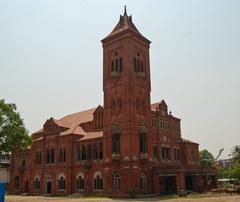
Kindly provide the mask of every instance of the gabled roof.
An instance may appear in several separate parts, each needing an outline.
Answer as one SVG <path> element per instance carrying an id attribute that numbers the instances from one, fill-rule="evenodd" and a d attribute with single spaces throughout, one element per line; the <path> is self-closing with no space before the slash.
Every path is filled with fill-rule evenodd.
<path id="1" fill-rule="evenodd" d="M 96 109 L 95 107 L 95 111 L 92 113 L 94 114 L 100 111 L 101 112 L 103 112 L 103 108 L 100 104 Z"/>
<path id="2" fill-rule="evenodd" d="M 104 41 L 106 39 L 111 38 L 111 37 L 116 35 L 122 32 L 129 30 L 135 33 L 143 38 L 149 42 L 151 42 L 143 36 L 136 27 L 132 21 L 132 16 L 128 16 L 126 11 L 126 7 L 125 5 L 124 14 L 125 15 L 120 15 L 120 17 L 119 21 L 111 33 L 101 41 Z"/>
<path id="3" fill-rule="evenodd" d="M 45 127 L 45 125 L 49 125 L 54 124 L 61 127 L 68 128 L 69 126 L 69 124 L 63 121 L 55 119 L 52 117 L 46 121 L 44 125 Z"/>
<path id="4" fill-rule="evenodd" d="M 153 104 L 151 104 L 151 110 L 153 111 L 157 111 L 157 108 L 160 106 L 158 105 L 163 105 L 167 107 L 167 106 L 166 102 L 162 99 L 161 101 Z"/>
<path id="5" fill-rule="evenodd" d="M 67 130 L 61 133 L 61 135 L 74 134 L 80 134 L 84 135 L 85 132 L 84 131 L 79 125 L 81 123 L 91 121 L 93 120 L 93 113 L 96 109 L 97 108 L 93 108 L 91 109 L 76 113 L 65 116 L 62 118 L 57 120 L 57 119 L 50 118 L 45 124 L 49 123 L 47 122 L 52 122 L 61 127 L 67 128 Z M 43 129 L 41 129 L 36 132 L 32 134 L 35 134 L 43 132 Z"/>

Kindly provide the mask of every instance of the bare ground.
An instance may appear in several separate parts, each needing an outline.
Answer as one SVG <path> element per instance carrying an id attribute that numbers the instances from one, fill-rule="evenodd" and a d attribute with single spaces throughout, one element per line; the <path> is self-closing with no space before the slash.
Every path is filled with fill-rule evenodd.
<path id="1" fill-rule="evenodd" d="M 168 199 L 160 197 L 147 198 L 133 199 L 116 199 L 112 198 L 96 197 L 55 197 L 33 196 L 19 196 L 7 195 L 5 199 L 6 202 L 106 202 L 136 202 L 151 201 L 158 202 L 156 201 L 169 202 L 240 202 L 240 195 L 226 195 L 222 196 L 222 195 L 201 196 L 197 196 L 185 198 L 178 198 Z"/>

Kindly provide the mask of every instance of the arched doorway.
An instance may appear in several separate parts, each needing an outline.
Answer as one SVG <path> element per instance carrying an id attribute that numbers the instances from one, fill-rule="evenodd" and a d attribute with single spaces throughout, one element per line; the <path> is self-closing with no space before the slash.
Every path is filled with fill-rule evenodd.
<path id="1" fill-rule="evenodd" d="M 29 180 L 27 179 L 25 180 L 24 181 L 24 193 L 28 193 L 29 191 Z"/>
<path id="2" fill-rule="evenodd" d="M 46 185 L 45 191 L 46 189 L 46 194 L 51 194 L 52 192 L 52 181 L 50 177 L 46 177 L 46 184 L 45 187 Z"/>

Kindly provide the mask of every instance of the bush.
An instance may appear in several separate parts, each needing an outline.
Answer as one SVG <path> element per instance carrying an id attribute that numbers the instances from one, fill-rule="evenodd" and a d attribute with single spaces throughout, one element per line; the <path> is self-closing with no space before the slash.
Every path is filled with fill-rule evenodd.
<path id="1" fill-rule="evenodd" d="M 138 194 L 137 188 L 133 186 L 131 186 L 130 189 L 129 193 L 132 198 L 135 198 Z"/>

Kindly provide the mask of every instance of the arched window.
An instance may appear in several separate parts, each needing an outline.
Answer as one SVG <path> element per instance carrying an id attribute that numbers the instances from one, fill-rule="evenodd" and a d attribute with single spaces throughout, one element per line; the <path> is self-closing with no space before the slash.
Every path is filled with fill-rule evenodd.
<path id="1" fill-rule="evenodd" d="M 114 133 L 116 134 L 112 134 L 112 153 L 119 154 L 120 154 L 120 134 L 118 133 Z"/>
<path id="2" fill-rule="evenodd" d="M 118 68 L 118 63 L 119 65 L 118 59 L 115 59 L 115 71 L 118 72 L 119 71 Z"/>
<path id="3" fill-rule="evenodd" d="M 134 59 L 134 72 L 137 72 L 137 60 L 135 56 Z"/>
<path id="4" fill-rule="evenodd" d="M 143 61 L 141 61 L 141 72 L 144 72 Z"/>
<path id="5" fill-rule="evenodd" d="M 140 179 L 140 190 L 142 191 L 146 191 L 146 178 L 145 174 L 141 174 Z"/>
<path id="6" fill-rule="evenodd" d="M 99 159 L 103 159 L 103 146 L 102 142 L 100 143 L 99 144 Z"/>
<path id="7" fill-rule="evenodd" d="M 87 148 L 87 160 L 92 160 L 92 147 L 90 143 Z"/>
<path id="8" fill-rule="evenodd" d="M 86 160 L 86 149 L 84 145 L 81 147 L 81 160 Z"/>
<path id="9" fill-rule="evenodd" d="M 102 190 L 103 188 L 103 181 L 101 172 L 97 171 L 96 173 L 95 171 L 94 178 L 94 190 Z"/>
<path id="10" fill-rule="evenodd" d="M 137 72 L 140 72 L 140 60 L 138 58 L 137 63 Z"/>
<path id="11" fill-rule="evenodd" d="M 80 161 L 81 159 L 81 151 L 80 147 L 77 146 L 75 149 L 75 159 L 76 161 Z"/>
<path id="12" fill-rule="evenodd" d="M 19 188 L 20 179 L 19 176 L 16 176 L 14 182 L 14 189 L 16 190 L 20 189 Z"/>
<path id="13" fill-rule="evenodd" d="M 77 177 L 76 175 L 76 182 L 77 190 L 79 191 L 83 191 L 84 189 L 84 177 L 83 173 L 79 172 L 81 173 L 78 173 Z"/>
<path id="14" fill-rule="evenodd" d="M 120 174 L 115 174 L 114 177 L 114 187 L 115 191 L 120 191 Z"/>
<path id="15" fill-rule="evenodd" d="M 119 72 L 122 72 L 122 67 L 123 63 L 122 65 L 123 61 L 122 63 L 122 57 L 120 57 L 119 62 Z"/>
<path id="16" fill-rule="evenodd" d="M 140 153 L 146 153 L 147 151 L 147 140 L 146 133 L 140 133 Z"/>
<path id="17" fill-rule="evenodd" d="M 114 61 L 111 61 L 111 72 L 114 72 Z"/>
<path id="18" fill-rule="evenodd" d="M 115 54 L 115 58 L 114 56 L 113 60 L 111 60 L 110 68 L 111 76 L 119 76 L 119 72 L 120 74 L 123 70 L 123 61 L 122 57 L 119 57 L 117 51 Z"/>
<path id="19" fill-rule="evenodd" d="M 66 181 L 65 183 L 66 179 L 66 178 L 64 174 L 60 174 L 58 178 L 58 189 L 61 190 L 65 190 L 66 185 L 65 187 L 65 185 Z"/>
<path id="20" fill-rule="evenodd" d="M 96 143 L 94 143 L 93 146 L 93 158 L 94 160 L 98 159 L 98 148 Z"/>
<path id="21" fill-rule="evenodd" d="M 40 188 L 40 179 L 39 181 L 40 177 L 38 176 L 39 175 L 35 176 L 34 181 L 34 188 L 35 190 L 39 190 Z"/>

